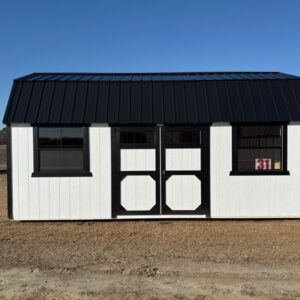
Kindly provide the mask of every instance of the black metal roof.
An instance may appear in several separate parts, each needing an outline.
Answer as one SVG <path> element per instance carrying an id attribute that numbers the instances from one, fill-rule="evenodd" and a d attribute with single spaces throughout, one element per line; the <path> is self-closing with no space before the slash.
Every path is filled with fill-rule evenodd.
<path id="1" fill-rule="evenodd" d="M 126 124 L 191 124 L 217 122 L 279 122 L 300 121 L 300 77 L 277 72 L 195 72 L 193 73 L 35 73 L 16 79 L 13 85 L 3 122 L 7 124 L 16 123 L 47 124 L 86 124 L 95 123 Z"/>
<path id="2" fill-rule="evenodd" d="M 176 81 L 199 80 L 221 80 L 244 79 L 285 79 L 298 78 L 295 76 L 278 72 L 188 72 L 178 72 L 174 73 L 169 73 L 34 73 L 17 79 L 15 80 L 38 81 L 112 81 Z"/>

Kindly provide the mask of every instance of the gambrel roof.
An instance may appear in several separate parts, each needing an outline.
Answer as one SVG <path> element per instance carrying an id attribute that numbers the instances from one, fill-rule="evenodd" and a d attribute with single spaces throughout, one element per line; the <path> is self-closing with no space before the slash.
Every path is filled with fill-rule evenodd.
<path id="1" fill-rule="evenodd" d="M 195 72 L 191 73 L 35 73 L 16 79 L 13 85 L 3 122 L 7 124 L 17 123 L 44 124 L 71 124 L 76 125 L 96 123 L 106 123 L 118 125 L 135 124 L 195 124 L 217 122 L 279 122 L 300 121 L 300 77 L 277 72 Z"/>

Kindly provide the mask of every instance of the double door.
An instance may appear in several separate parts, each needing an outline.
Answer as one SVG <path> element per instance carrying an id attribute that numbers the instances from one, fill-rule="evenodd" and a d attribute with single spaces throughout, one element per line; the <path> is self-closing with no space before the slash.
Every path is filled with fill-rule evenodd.
<path id="1" fill-rule="evenodd" d="M 209 215 L 209 196 L 209 126 L 188 126 L 182 127 L 158 126 L 156 127 L 112 127 L 112 213 L 114 217 L 125 215 L 198 215 Z"/>

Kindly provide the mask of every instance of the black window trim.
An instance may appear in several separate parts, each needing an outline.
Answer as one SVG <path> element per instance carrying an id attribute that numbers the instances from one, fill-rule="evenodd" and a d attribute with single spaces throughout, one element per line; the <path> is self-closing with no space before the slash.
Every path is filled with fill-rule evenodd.
<path id="1" fill-rule="evenodd" d="M 33 126 L 33 139 L 34 171 L 31 176 L 34 177 L 90 177 L 94 175 L 90 171 L 90 161 L 89 138 L 89 127 L 85 126 L 66 126 L 62 125 L 62 126 L 56 125 L 58 126 L 52 126 L 47 125 L 43 126 Z M 79 127 L 84 129 L 84 141 L 83 145 L 84 161 L 84 171 L 71 171 L 73 170 L 67 171 L 60 170 L 42 171 L 40 170 L 39 159 L 39 127 L 51 127 L 55 128 L 74 127 Z"/>
<path id="2" fill-rule="evenodd" d="M 287 169 L 287 140 L 288 136 L 287 129 L 287 123 L 235 123 L 231 124 L 232 128 L 232 169 L 230 172 L 230 176 L 260 176 L 269 175 L 290 175 L 290 173 Z M 282 170 L 267 170 L 263 171 L 251 170 L 238 170 L 237 165 L 237 154 L 238 150 L 237 145 L 237 130 L 239 126 L 274 126 L 278 125 L 282 126 L 282 166 L 283 166 Z"/>

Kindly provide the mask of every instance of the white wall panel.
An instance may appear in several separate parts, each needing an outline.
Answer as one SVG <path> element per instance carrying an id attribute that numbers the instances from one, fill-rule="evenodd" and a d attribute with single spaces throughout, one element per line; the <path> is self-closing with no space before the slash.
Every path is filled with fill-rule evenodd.
<path id="1" fill-rule="evenodd" d="M 17 155 L 19 166 L 18 174 L 19 184 L 19 197 L 18 201 L 19 205 L 19 216 L 22 218 L 28 215 L 30 211 L 29 190 L 28 178 L 29 170 L 28 162 L 29 152 L 30 146 L 28 145 L 29 137 L 28 127 L 20 127 L 18 134 L 18 141 L 19 145 Z"/>
<path id="2" fill-rule="evenodd" d="M 29 182 L 29 186 L 38 185 L 38 189 L 39 193 L 38 192 L 39 210 L 39 218 L 44 219 L 49 219 L 50 217 L 50 191 L 49 178 L 45 177 L 43 177 L 38 180 L 34 180 L 35 184 L 31 184 L 32 181 Z M 31 203 L 33 194 L 29 199 L 29 203 Z"/>
<path id="3" fill-rule="evenodd" d="M 111 194 L 111 129 L 107 127 L 108 128 L 101 128 L 101 131 L 97 128 L 91 130 L 96 136 L 99 135 L 99 153 L 94 153 L 93 161 L 99 156 L 100 158 L 100 163 L 98 168 L 99 176 L 97 180 L 94 176 L 95 182 L 92 187 L 95 188 L 95 183 L 99 188 L 100 192 L 98 197 L 102 200 L 99 203 L 99 213 L 101 218 L 111 218 L 111 201 L 112 203 Z M 97 164 L 93 163 L 92 166 L 96 166 L 92 170 L 93 172 L 96 168 Z"/>
<path id="4" fill-rule="evenodd" d="M 19 168 L 18 148 L 19 142 L 18 135 L 18 131 L 16 130 L 11 129 L 11 138 L 12 150 L 11 148 L 12 154 L 12 180 L 13 184 L 12 195 L 13 201 L 12 205 L 13 209 L 13 215 L 15 219 L 19 219 L 20 217 L 20 212 L 19 207 L 20 209 L 19 196 L 19 179 L 20 175 Z"/>
<path id="5" fill-rule="evenodd" d="M 201 182 L 196 176 L 192 175 L 172 175 L 166 182 L 166 205 L 173 210 L 194 210 L 201 205 Z"/>
<path id="6" fill-rule="evenodd" d="M 201 149 L 195 149 L 191 148 L 189 149 L 183 149 L 179 148 L 181 149 L 166 149 L 166 170 L 201 170 Z"/>
<path id="7" fill-rule="evenodd" d="M 70 206 L 70 216 L 72 216 L 72 218 L 80 218 L 80 201 L 82 201 L 82 197 L 80 197 L 80 185 L 81 181 L 79 177 L 74 177 L 69 183 L 69 191 L 70 195 L 69 198 L 69 202 L 73 204 L 71 205 Z"/>
<path id="8" fill-rule="evenodd" d="M 71 218 L 70 209 L 70 182 L 69 177 L 61 177 L 59 178 L 60 184 L 59 182 L 60 188 L 59 193 L 60 201 L 60 205 L 59 209 L 60 213 L 59 218 L 64 219 L 69 219 Z M 42 182 L 44 178 L 40 178 L 39 181 Z M 43 216 L 41 215 L 40 217 L 42 218 Z M 72 201 L 72 205 L 74 204 Z M 76 177 L 72 178 L 73 179 Z"/>
<path id="9" fill-rule="evenodd" d="M 127 176 L 122 180 L 121 185 L 121 204 L 126 210 L 130 211 L 143 210 L 148 211 L 155 205 L 156 201 L 156 184 L 153 178 L 150 176 L 137 175 L 139 176 Z"/>
<path id="10" fill-rule="evenodd" d="M 49 178 L 49 195 L 50 193 L 49 202 L 49 219 L 58 219 L 60 215 L 60 179 L 57 177 L 53 177 Z"/>
<path id="11" fill-rule="evenodd" d="M 90 129 L 90 161 L 93 177 L 43 178 L 30 177 L 33 171 L 33 128 L 26 124 L 12 125 L 12 144 L 13 214 L 14 219 L 19 220 L 99 219 L 111 218 L 111 145 L 110 128 L 94 125 Z M 211 216 L 217 218 L 230 218 L 281 217 L 285 218 L 292 217 L 300 217 L 300 157 L 299 152 L 300 130 L 299 124 L 288 126 L 288 168 L 291 176 L 230 176 L 232 152 L 231 145 L 231 128 L 227 123 L 220 126 L 211 126 Z M 177 162 L 172 162 L 171 156 L 167 165 L 170 171 L 181 167 Z M 136 195 L 142 193 L 147 185 L 139 184 L 136 191 Z M 185 163 L 185 166 L 195 167 L 195 162 Z M 190 159 L 191 153 L 183 156 Z"/>
<path id="12" fill-rule="evenodd" d="M 122 149 L 121 152 L 121 171 L 155 171 L 156 167 L 155 149 Z"/>
<path id="13" fill-rule="evenodd" d="M 13 188 L 13 217 L 17 220 L 49 220 L 90 219 L 104 219 L 111 218 L 111 128 L 100 126 L 96 124 L 90 127 L 90 169 L 93 174 L 93 177 L 31 177 L 33 170 L 33 128 L 26 124 L 12 125 L 12 166 Z"/>
<path id="14" fill-rule="evenodd" d="M 300 157 L 299 153 L 300 127 L 296 125 L 288 126 L 288 169 L 290 172 L 290 176 L 230 176 L 232 155 L 232 138 L 231 134 L 232 130 L 231 126 L 222 124 L 222 126 L 211 126 L 211 214 L 212 217 L 229 218 L 252 218 L 259 217 L 266 218 L 281 217 L 285 218 L 292 217 L 300 217 Z"/>
<path id="15" fill-rule="evenodd" d="M 30 200 L 29 203 L 29 215 L 36 219 L 39 218 L 40 214 L 40 200 L 39 202 L 40 197 L 39 192 L 40 188 L 38 184 L 31 184 L 33 185 L 29 185 L 29 196 L 28 196 Z M 32 164 L 33 166 L 33 155 L 28 155 L 28 163 L 29 169 Z M 28 134 L 28 147 L 33 144 L 33 136 L 30 134 Z M 29 148 L 29 151 L 31 151 L 31 148 Z"/>

